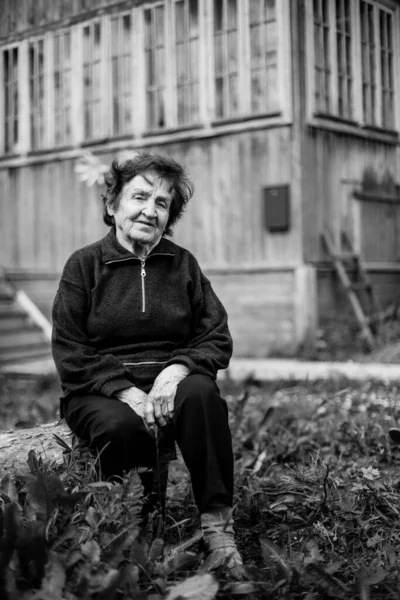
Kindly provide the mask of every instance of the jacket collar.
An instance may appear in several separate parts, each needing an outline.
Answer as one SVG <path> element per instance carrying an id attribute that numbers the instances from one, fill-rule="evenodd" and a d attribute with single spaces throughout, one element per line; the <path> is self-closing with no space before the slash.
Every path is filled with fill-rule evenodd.
<path id="1" fill-rule="evenodd" d="M 134 260 L 140 260 L 125 248 L 118 242 L 114 228 L 111 228 L 110 230 L 102 240 L 101 249 L 102 247 L 102 258 L 105 263 L 131 259 Z M 150 253 L 146 259 L 153 255 L 167 255 L 171 256 L 175 255 L 175 244 L 169 240 L 163 237 L 157 245 Z"/>

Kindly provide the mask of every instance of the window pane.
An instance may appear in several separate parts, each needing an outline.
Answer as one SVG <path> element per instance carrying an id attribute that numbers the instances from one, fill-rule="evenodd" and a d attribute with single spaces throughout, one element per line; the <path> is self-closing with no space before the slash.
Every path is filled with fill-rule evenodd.
<path id="1" fill-rule="evenodd" d="M 112 131 L 114 135 L 120 135 L 131 131 L 132 78 L 131 67 L 132 62 L 131 25 L 131 16 L 128 14 L 115 16 L 112 20 L 111 35 L 112 58 L 111 58 L 112 92 L 113 97 L 112 104 Z M 152 59 L 151 51 L 145 54 L 146 66 L 149 59 Z M 149 69 L 150 75 L 153 78 L 153 69 Z"/>
<path id="2" fill-rule="evenodd" d="M 152 14 L 150 9 L 144 11 L 145 34 L 145 49 L 151 48 L 153 43 L 152 40 L 152 21 L 151 14 Z"/>
<path id="3" fill-rule="evenodd" d="M 103 129 L 103 125 L 101 117 L 101 100 L 102 96 L 101 73 L 101 22 L 94 22 L 84 28 L 84 62 L 83 66 L 84 84 L 84 133 L 86 138 L 90 138 L 99 137 L 102 133 Z"/>
<path id="4" fill-rule="evenodd" d="M 34 150 L 44 147 L 44 80 L 44 46 L 43 39 L 39 39 L 31 42 L 28 48 L 29 64 L 28 62 L 29 74 L 30 115 L 31 146 Z"/>
<path id="5" fill-rule="evenodd" d="M 228 3 L 227 6 L 228 20 L 227 18 L 228 29 L 232 29 L 236 28 L 237 24 L 237 7 L 236 0 L 227 0 Z"/>
<path id="6" fill-rule="evenodd" d="M 189 0 L 189 33 L 191 37 L 199 35 L 198 34 L 198 0 Z"/>
<path id="7" fill-rule="evenodd" d="M 252 0 L 251 13 L 250 36 L 251 74 L 251 109 L 253 113 L 267 112 L 272 110 L 276 110 L 275 100 L 277 91 L 270 88 L 270 71 L 275 69 L 277 61 L 277 50 L 278 46 L 277 33 L 277 26 L 275 10 L 275 2 L 271 0 L 267 2 L 264 0 Z M 274 85 L 277 83 L 274 78 Z"/>
<path id="8" fill-rule="evenodd" d="M 393 36 L 392 32 L 393 24 L 393 19 L 392 14 L 380 9 L 379 14 L 380 46 L 381 89 L 380 91 L 381 99 L 381 123 L 383 127 L 390 129 L 394 128 L 394 84 L 393 61 Z"/>
<path id="9" fill-rule="evenodd" d="M 224 0 L 214 0 L 214 31 L 221 31 L 223 28 L 223 12 Z"/>
<path id="10" fill-rule="evenodd" d="M 361 33 L 362 78 L 363 114 L 363 119 L 366 124 L 376 124 L 375 106 L 376 102 L 375 97 L 376 91 L 375 52 L 376 36 L 373 17 L 373 6 L 365 0 L 361 0 L 360 5 L 361 23 L 360 21 Z"/>
<path id="11" fill-rule="evenodd" d="M 331 99 L 330 98 L 330 80 L 331 76 L 329 39 L 330 35 L 330 27 L 328 5 L 327 0 L 314 0 L 313 4 L 314 14 L 314 36 L 315 76 L 315 102 L 317 111 L 324 112 L 330 112 Z"/>
<path id="12" fill-rule="evenodd" d="M 165 127 L 164 87 L 165 71 L 164 18 L 164 6 L 161 5 L 144 10 L 145 26 L 145 50 L 146 88 L 146 95 L 148 100 L 147 109 L 147 124 L 149 128 Z"/>
<path id="13" fill-rule="evenodd" d="M 5 152 L 12 152 L 18 142 L 19 132 L 19 114 L 18 79 L 18 47 L 12 49 L 3 51 L 3 85 L 4 111 L 2 127 L 3 128 Z"/>
<path id="14" fill-rule="evenodd" d="M 193 89 L 198 90 L 198 46 L 199 42 L 198 37 L 198 4 L 197 0 L 182 0 L 175 3 L 175 16 L 176 30 L 175 43 L 176 65 L 176 80 L 175 84 L 177 92 L 177 120 L 179 125 L 187 124 L 195 122 L 198 118 L 198 98 L 193 96 Z"/>
<path id="15" fill-rule="evenodd" d="M 348 4 L 345 0 L 336 0 L 336 35 L 337 57 L 337 63 L 338 71 L 337 75 L 338 87 L 338 110 L 339 116 L 348 119 L 352 119 L 353 115 L 352 99 L 353 91 L 353 73 L 352 68 L 351 45 L 352 31 L 350 10 Z"/>
<path id="16" fill-rule="evenodd" d="M 216 105 L 216 116 L 223 117 L 228 117 L 238 113 L 239 107 L 237 88 L 238 72 L 238 47 L 237 24 L 237 4 L 236 0 L 224 0 L 219 6 L 218 11 L 215 11 L 215 17 L 218 22 L 215 21 L 214 30 L 215 89 Z"/>
<path id="17" fill-rule="evenodd" d="M 175 25 L 176 29 L 175 32 L 176 38 L 176 42 L 183 42 L 185 37 L 185 21 L 184 4 L 183 0 L 176 3 L 175 8 Z"/>

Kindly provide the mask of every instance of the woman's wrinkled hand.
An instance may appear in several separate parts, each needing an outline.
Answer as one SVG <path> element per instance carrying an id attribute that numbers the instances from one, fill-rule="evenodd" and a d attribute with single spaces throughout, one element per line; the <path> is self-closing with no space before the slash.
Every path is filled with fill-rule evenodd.
<path id="1" fill-rule="evenodd" d="M 174 412 L 174 404 L 177 387 L 181 381 L 187 377 L 189 373 L 189 369 L 185 365 L 176 363 L 165 368 L 157 377 L 154 382 L 152 389 L 148 395 L 144 410 L 144 419 L 150 429 L 154 431 L 157 424 L 164 427 L 172 419 Z"/>
<path id="2" fill-rule="evenodd" d="M 137 415 L 144 419 L 144 414 L 145 406 L 147 402 L 148 398 L 147 394 L 138 388 L 133 386 L 120 391 L 116 395 L 118 399 L 125 403 L 129 405 L 131 409 L 135 411 Z"/>

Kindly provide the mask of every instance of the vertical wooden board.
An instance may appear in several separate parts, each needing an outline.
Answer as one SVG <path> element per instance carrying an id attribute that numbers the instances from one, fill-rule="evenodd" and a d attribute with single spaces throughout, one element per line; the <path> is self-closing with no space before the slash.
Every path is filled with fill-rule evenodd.
<path id="1" fill-rule="evenodd" d="M 199 185 L 201 182 L 199 175 L 201 168 L 200 160 L 201 152 L 198 144 L 194 142 L 187 145 L 185 153 L 181 162 L 183 166 L 185 166 L 188 177 L 194 183 L 195 191 L 193 198 L 190 200 L 182 217 L 178 222 L 174 229 L 173 240 L 189 250 L 198 257 L 198 241 L 202 226 L 201 222 L 196 221 L 196 216 L 198 208 L 198 204 L 204 201 Z M 179 159 L 175 155 L 174 159 Z"/>
<path id="2" fill-rule="evenodd" d="M 67 171 L 68 161 L 61 161 L 58 166 L 58 188 L 56 196 L 56 202 L 54 216 L 55 227 L 57 234 L 56 240 L 57 248 L 57 268 L 61 270 L 64 265 L 66 260 L 70 254 L 71 245 L 70 241 L 72 224 L 70 216 L 71 212 L 70 194 L 71 188 L 71 180 Z"/>
<path id="3" fill-rule="evenodd" d="M 18 204 L 18 240 L 19 256 L 18 267 L 24 269 L 30 269 L 35 268 L 36 255 L 35 238 L 35 231 L 40 226 L 35 209 L 35 203 L 34 176 L 32 172 L 32 167 L 29 166 L 16 169 L 16 188 L 17 192 L 16 201 Z"/>
<path id="4" fill-rule="evenodd" d="M 289 132 L 289 128 L 279 128 L 257 133 L 256 135 L 267 135 L 268 145 L 268 154 L 261 155 L 257 156 L 258 166 L 258 171 L 261 175 L 258 179 L 254 171 L 254 180 L 258 182 L 258 194 L 260 198 L 262 188 L 266 186 L 285 184 L 291 184 L 291 144 Z M 299 255 L 299 249 L 294 243 L 295 227 L 297 225 L 292 223 L 289 232 L 277 233 L 264 232 L 263 259 L 270 264 L 283 264 L 297 259 Z M 292 196 L 292 184 L 289 189 Z M 293 217 L 291 205 L 291 217 Z"/>
<path id="5" fill-rule="evenodd" d="M 14 266 L 14 247 L 16 243 L 16 238 L 13 234 L 14 223 L 16 216 L 16 204 L 15 199 L 11 196 L 9 173 L 9 169 L 2 169 L 0 172 L 0 213 L 2 217 L 0 220 L 0 265 L 6 268 Z"/>
<path id="6" fill-rule="evenodd" d="M 227 223 L 226 216 L 224 212 L 226 204 L 229 203 L 229 194 L 227 190 L 227 184 L 229 181 L 229 171 L 230 167 L 225 145 L 227 141 L 223 138 L 216 138 L 213 142 L 211 149 L 212 159 L 211 184 L 212 188 L 211 197 L 210 215 L 211 219 L 211 228 L 213 241 L 212 256 L 214 262 L 218 264 L 226 264 L 226 252 L 224 246 L 225 243 L 223 233 L 226 228 Z"/>
<path id="7" fill-rule="evenodd" d="M 80 247 L 94 242 L 103 237 L 107 230 L 103 220 L 103 206 L 100 187 L 96 184 L 89 188 L 77 179 L 75 173 L 75 193 L 77 201 L 80 205 L 76 206 L 76 211 L 80 213 L 81 217 L 81 234 L 80 239 L 76 241 Z"/>
<path id="8" fill-rule="evenodd" d="M 246 261 L 246 249 L 244 241 L 244 232 L 242 214 L 243 182 L 241 178 L 240 163 L 240 140 L 242 135 L 227 137 L 228 147 L 227 157 L 229 161 L 229 174 L 230 176 L 229 187 L 223 210 L 226 216 L 226 224 L 223 234 L 225 239 L 226 257 L 226 261 L 230 264 L 236 264 Z"/>
<path id="9" fill-rule="evenodd" d="M 195 232 L 195 237 L 194 252 L 203 263 L 209 263 L 213 261 L 213 255 L 214 243 L 212 221 L 213 216 L 212 209 L 212 199 L 211 180 L 212 166 L 211 145 L 209 140 L 202 140 L 195 148 L 191 160 L 190 168 L 195 186 L 195 193 L 192 203 L 192 215 L 191 226 Z M 190 236 L 190 232 L 188 228 L 188 236 Z"/>
<path id="10" fill-rule="evenodd" d="M 33 168 L 35 199 L 35 211 L 37 216 L 36 247 L 36 257 L 37 267 L 41 270 L 49 270 L 51 263 L 50 256 L 52 244 L 51 241 L 56 226 L 53 216 L 53 200 L 50 193 L 50 179 L 55 174 L 51 172 L 54 163 L 45 163 L 34 167 Z"/>
<path id="11" fill-rule="evenodd" d="M 237 169 L 239 174 L 240 184 L 240 196 L 238 200 L 240 209 L 240 217 L 241 245 L 242 243 L 241 253 L 243 262 L 248 263 L 260 259 L 262 228 L 263 228 L 261 214 L 261 194 L 253 189 L 254 183 L 252 175 L 252 165 L 253 161 L 252 152 L 252 134 L 243 134 L 238 141 L 238 162 Z"/>
<path id="12" fill-rule="evenodd" d="M 48 208 L 49 213 L 48 222 L 48 231 L 46 247 L 47 257 L 47 262 L 49 270 L 54 272 L 58 270 L 58 255 L 60 251 L 59 246 L 59 220 L 58 216 L 59 212 L 60 182 L 60 162 L 49 163 L 48 168 L 47 194 L 49 199 Z"/>

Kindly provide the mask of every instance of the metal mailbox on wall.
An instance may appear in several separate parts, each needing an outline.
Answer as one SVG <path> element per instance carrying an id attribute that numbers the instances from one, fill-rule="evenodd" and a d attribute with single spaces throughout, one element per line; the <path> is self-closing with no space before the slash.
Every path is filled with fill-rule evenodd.
<path id="1" fill-rule="evenodd" d="M 264 222 L 266 230 L 270 232 L 287 232 L 290 228 L 290 184 L 280 185 L 267 187 L 263 188 L 264 216 Z"/>

